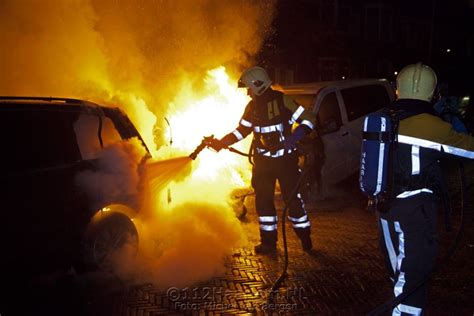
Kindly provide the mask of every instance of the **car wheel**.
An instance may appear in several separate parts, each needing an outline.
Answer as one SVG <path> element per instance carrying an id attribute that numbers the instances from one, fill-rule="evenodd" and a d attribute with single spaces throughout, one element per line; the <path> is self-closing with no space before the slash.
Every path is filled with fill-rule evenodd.
<path id="1" fill-rule="evenodd" d="M 95 222 L 89 226 L 85 236 L 84 249 L 85 261 L 88 266 L 97 267 L 104 270 L 109 270 L 113 268 L 113 262 L 114 256 L 121 255 L 135 255 L 138 249 L 138 234 L 134 224 L 126 215 L 119 213 L 105 213 L 99 221 Z"/>

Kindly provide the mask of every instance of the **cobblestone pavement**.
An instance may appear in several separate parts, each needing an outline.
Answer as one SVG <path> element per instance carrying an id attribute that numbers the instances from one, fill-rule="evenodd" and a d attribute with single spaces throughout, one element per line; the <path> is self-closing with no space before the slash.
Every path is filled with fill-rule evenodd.
<path id="1" fill-rule="evenodd" d="M 292 230 L 288 229 L 289 259 L 288 276 L 272 303 L 268 301 L 271 286 L 280 275 L 284 261 L 280 232 L 279 252 L 277 257 L 256 255 L 252 249 L 235 249 L 234 255 L 226 259 L 226 272 L 201 284 L 184 289 L 172 288 L 162 292 L 151 284 L 125 285 L 112 278 L 99 277 L 77 278 L 67 286 L 46 290 L 43 299 L 39 304 L 38 311 L 49 311 L 62 306 L 68 315 L 217 315 L 226 314 L 345 315 L 356 315 L 365 314 L 391 297 L 391 290 L 384 264 L 379 251 L 375 214 L 365 211 L 360 198 L 350 201 L 337 201 L 318 203 L 308 206 L 308 212 L 312 222 L 312 234 L 315 250 L 311 255 L 303 252 Z M 474 309 L 474 222 L 471 215 L 467 220 L 464 237 L 449 264 L 441 266 L 432 278 L 427 315 L 474 315 Z M 459 216 L 455 214 L 453 222 L 454 231 L 448 234 L 443 227 L 442 215 L 440 219 L 441 256 L 445 253 L 454 239 L 459 223 Z M 244 226 L 251 236 L 258 228 L 255 211 L 249 210 Z M 455 201 L 460 200 L 458 195 L 453 197 Z"/>
<path id="2" fill-rule="evenodd" d="M 383 301 L 382 289 L 387 287 L 384 267 L 378 253 L 374 218 L 366 213 L 354 209 L 349 211 L 310 212 L 313 222 L 313 236 L 316 252 L 312 255 L 303 252 L 299 243 L 292 230 L 288 231 L 289 242 L 289 263 L 288 276 L 282 288 L 275 297 L 274 304 L 268 304 L 268 297 L 272 284 L 280 275 L 284 259 L 282 245 L 277 257 L 260 256 L 248 249 L 237 249 L 234 255 L 226 263 L 227 270 L 225 274 L 198 286 L 187 289 L 169 289 L 167 293 L 160 293 L 151 285 L 136 287 L 115 300 L 113 306 L 113 313 L 129 315 L 140 314 L 198 313 L 198 309 L 210 312 L 231 314 L 248 313 L 262 313 L 273 309 L 275 313 L 300 314 L 309 315 L 335 313 L 345 314 L 366 312 L 369 307 Z M 256 218 L 252 217 L 247 226 L 256 226 Z"/>
<path id="3" fill-rule="evenodd" d="M 351 207 L 340 207 L 337 202 L 325 203 L 310 207 L 309 214 L 312 220 L 312 235 L 316 251 L 312 254 L 304 253 L 292 230 L 288 230 L 289 258 L 288 276 L 271 305 L 268 300 L 271 286 L 281 273 L 284 259 L 280 236 L 279 255 L 274 258 L 257 255 L 250 249 L 237 249 L 234 255 L 227 260 L 225 274 L 203 283 L 187 289 L 170 288 L 167 292 L 160 291 L 151 284 L 134 286 L 103 297 L 91 303 L 88 311 L 92 314 L 113 315 L 179 315 L 262 314 L 311 315 L 356 315 L 365 314 L 391 297 L 391 290 L 382 258 L 379 251 L 375 215 L 364 210 L 360 201 L 355 201 Z M 462 242 L 449 265 L 444 265 L 435 275 L 431 284 L 428 315 L 474 315 L 473 286 L 474 236 L 471 232 L 474 222 L 470 219 L 466 226 L 466 233 Z M 459 221 L 455 215 L 454 232 L 448 233 L 440 226 L 442 244 L 441 255 L 445 254 L 453 240 Z M 256 215 L 250 211 L 248 222 L 245 226 L 247 230 L 257 229 Z"/>

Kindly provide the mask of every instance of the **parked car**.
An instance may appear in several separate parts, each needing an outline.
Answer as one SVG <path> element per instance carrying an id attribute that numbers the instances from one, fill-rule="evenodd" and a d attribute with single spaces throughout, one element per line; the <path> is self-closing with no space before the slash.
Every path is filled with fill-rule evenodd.
<path id="1" fill-rule="evenodd" d="M 395 99 L 395 95 L 393 89 L 388 81 L 384 79 L 360 79 L 310 83 L 277 87 L 281 91 L 290 96 L 306 108 L 312 110 L 317 117 L 316 134 L 310 142 L 306 141 L 310 146 L 313 158 L 307 159 L 315 171 L 314 179 L 316 188 L 312 193 L 319 195 L 319 198 L 331 197 L 339 193 L 336 185 L 356 174 L 359 169 L 363 118 L 366 114 L 379 110 Z"/>
<path id="2" fill-rule="evenodd" d="M 137 230 L 132 221 L 139 208 L 139 200 L 136 195 L 105 195 L 100 198 L 92 196 L 78 184 L 78 175 L 87 172 L 97 172 L 103 167 L 98 158 L 102 149 L 110 145 L 136 137 L 141 140 L 139 133 L 121 109 L 101 106 L 84 100 L 57 98 L 25 97 L 0 97 L 0 128 L 3 146 L 1 161 L 2 170 L 1 174 L 2 236 L 2 268 L 2 274 L 20 271 L 22 276 L 46 272 L 76 264 L 101 266 L 111 252 L 123 246 L 127 242 L 135 246 L 138 242 Z"/>

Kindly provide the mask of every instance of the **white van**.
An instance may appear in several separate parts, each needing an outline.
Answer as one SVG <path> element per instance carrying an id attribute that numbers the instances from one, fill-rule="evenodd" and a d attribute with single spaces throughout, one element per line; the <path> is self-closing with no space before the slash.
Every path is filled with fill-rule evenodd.
<path id="1" fill-rule="evenodd" d="M 377 111 L 391 102 L 395 99 L 394 91 L 387 79 L 361 79 L 359 80 L 346 80 L 326 82 L 321 82 L 275 87 L 274 88 L 281 91 L 290 96 L 306 108 L 312 110 L 317 116 L 316 130 L 322 142 L 322 146 L 315 147 L 324 150 L 324 157 L 319 166 L 314 166 L 321 180 L 318 188 L 319 198 L 333 197 L 338 194 L 337 184 L 357 173 L 359 169 L 363 117 L 368 113 Z"/>

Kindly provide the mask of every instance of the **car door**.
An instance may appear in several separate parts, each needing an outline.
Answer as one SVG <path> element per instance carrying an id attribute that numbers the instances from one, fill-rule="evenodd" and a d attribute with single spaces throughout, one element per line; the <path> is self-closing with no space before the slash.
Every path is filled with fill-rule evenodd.
<path id="1" fill-rule="evenodd" d="M 347 169 L 348 154 L 346 150 L 350 141 L 348 128 L 344 125 L 346 118 L 342 110 L 339 93 L 337 89 L 321 91 L 317 99 L 315 107 L 315 111 L 317 118 L 316 128 L 321 136 L 324 147 L 325 158 L 321 173 L 322 181 L 326 184 L 334 184 L 345 178 L 348 172 Z"/>
<path id="2" fill-rule="evenodd" d="M 65 258 L 58 251 L 72 251 L 69 242 L 74 238 L 76 230 L 75 221 L 76 208 L 80 207 L 78 201 L 74 199 L 74 175 L 81 162 L 81 158 L 72 126 L 77 117 L 77 112 L 52 109 L 44 109 L 23 105 L 7 110 L 2 110 L 0 117 L 0 133 L 5 137 L 4 146 L 9 149 L 1 158 L 3 171 L 1 175 L 3 208 L 2 213 L 3 222 L 8 223 L 3 230 L 8 239 L 2 239 L 8 246 L 11 263 L 34 263 L 29 271 L 35 268 L 42 269 L 42 263 L 55 261 L 52 266 Z"/>

